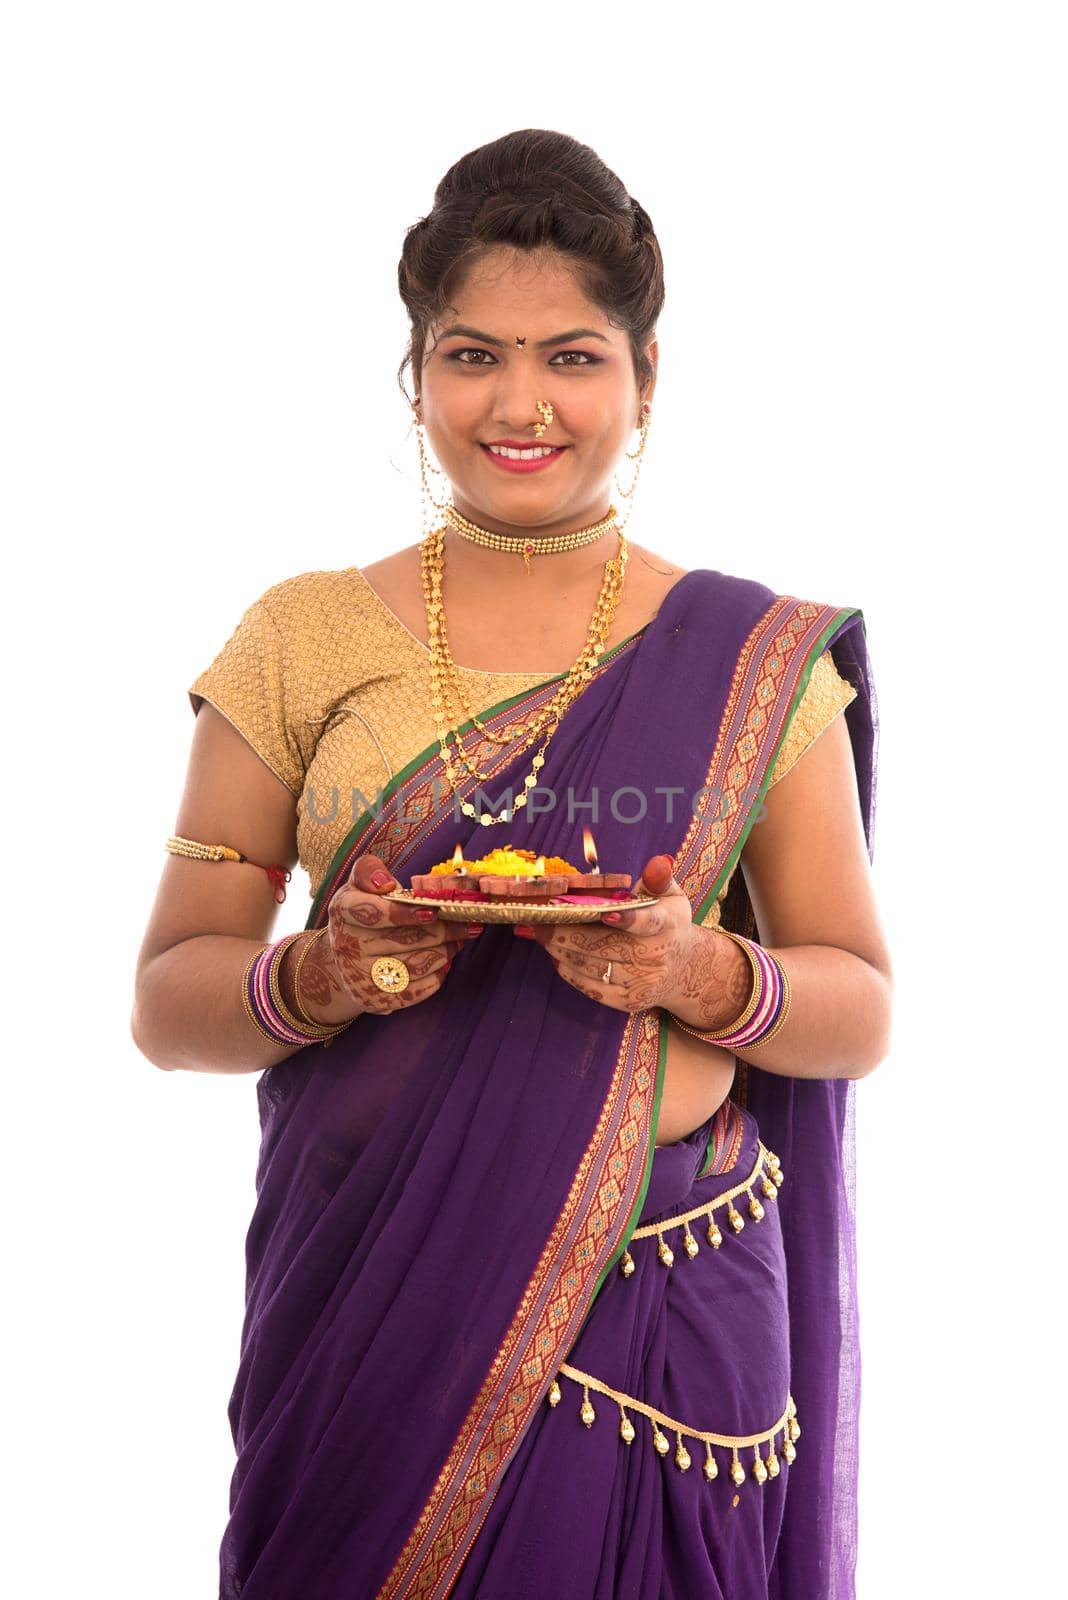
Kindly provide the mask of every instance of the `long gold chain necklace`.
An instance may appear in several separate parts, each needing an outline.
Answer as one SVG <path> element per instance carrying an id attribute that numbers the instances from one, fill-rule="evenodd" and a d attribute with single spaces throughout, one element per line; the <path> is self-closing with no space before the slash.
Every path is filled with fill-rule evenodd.
<path id="1" fill-rule="evenodd" d="M 422 552 L 424 595 L 427 603 L 428 629 L 433 644 L 435 638 L 440 639 L 440 650 L 431 654 L 439 661 L 453 701 L 489 742 L 504 746 L 518 739 L 530 742 L 559 710 L 566 709 L 576 678 L 588 683 L 596 658 L 602 651 L 623 586 L 624 569 L 628 554 L 625 538 L 620 531 L 616 556 L 608 561 L 583 650 L 551 701 L 526 720 L 511 724 L 498 735 L 481 722 L 470 703 L 460 671 L 453 660 L 448 644 L 441 584 L 443 565 L 443 530 L 438 529 L 424 544 Z"/>
<path id="2" fill-rule="evenodd" d="M 598 654 L 602 653 L 622 585 L 624 567 L 627 558 L 625 541 L 620 533 L 620 552 L 606 564 L 605 580 L 591 624 L 586 645 L 552 700 L 527 723 L 514 724 L 501 735 L 492 734 L 474 713 L 448 646 L 440 588 L 442 529 L 429 538 L 430 550 L 424 550 L 424 590 L 427 601 L 428 628 L 431 638 L 431 687 L 444 762 L 455 787 L 458 782 L 447 743 L 448 723 L 444 704 L 449 691 L 467 717 L 490 742 L 507 745 L 517 739 L 530 744 L 548 724 L 549 729 L 523 790 L 531 788 L 544 761 L 544 751 L 566 709 L 591 679 Z M 473 777 L 480 780 L 487 776 L 464 751 L 457 730 L 453 730 L 455 752 Z M 525 792 L 517 798 L 517 806 L 525 804 Z M 484 821 L 510 820 L 507 815 Z M 475 815 L 473 808 L 464 807 L 468 814 Z"/>
<path id="3" fill-rule="evenodd" d="M 492 733 L 475 715 L 448 644 L 442 597 L 441 581 L 444 569 L 444 525 L 428 534 L 422 545 L 422 574 L 429 638 L 431 693 L 442 758 L 452 788 L 457 791 L 464 779 L 454 766 L 448 742 L 451 731 L 456 753 L 476 782 L 488 777 L 466 753 L 459 737 L 459 723 L 450 729 L 446 701 L 457 704 L 486 740 L 503 746 L 520 738 L 526 745 L 536 740 L 547 726 L 548 730 L 514 803 L 496 818 L 480 812 L 468 801 L 460 801 L 463 812 L 486 826 L 512 821 L 516 810 L 525 805 L 529 791 L 537 784 L 546 749 L 564 713 L 591 680 L 598 656 L 602 653 L 623 587 L 628 550 L 622 530 L 618 530 L 619 542 L 617 553 L 606 562 L 604 577 L 583 649 L 550 702 L 527 722 L 514 724 L 499 734 Z M 514 543 L 493 548 L 519 548 L 527 542 L 513 536 L 494 535 L 468 524 L 489 539 L 514 539 Z"/>

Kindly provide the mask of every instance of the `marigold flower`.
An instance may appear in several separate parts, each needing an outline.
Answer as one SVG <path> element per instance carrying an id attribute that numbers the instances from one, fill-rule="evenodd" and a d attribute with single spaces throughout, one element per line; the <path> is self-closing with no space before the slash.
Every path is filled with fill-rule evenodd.
<path id="1" fill-rule="evenodd" d="M 487 874 L 503 876 L 534 876 L 533 870 L 539 858 L 532 850 L 508 847 L 497 847 L 477 860 L 464 860 L 463 865 L 468 874 Z M 577 874 L 579 870 L 561 857 L 549 856 L 544 858 L 544 874 Z M 448 874 L 456 871 L 456 865 L 452 859 L 434 865 L 430 869 L 431 874 Z"/>

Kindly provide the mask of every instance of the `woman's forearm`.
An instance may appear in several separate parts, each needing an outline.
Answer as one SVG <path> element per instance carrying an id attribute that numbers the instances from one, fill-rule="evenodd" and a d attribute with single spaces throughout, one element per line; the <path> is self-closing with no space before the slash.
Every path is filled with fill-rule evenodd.
<path id="1" fill-rule="evenodd" d="M 186 939 L 154 958 L 139 976 L 130 1030 L 140 1051 L 161 1069 L 227 1073 L 258 1072 L 288 1059 L 304 1047 L 272 1043 L 254 1024 L 245 1010 L 241 982 L 247 964 L 264 944 L 227 935 L 208 934 Z M 342 986 L 328 984 L 330 960 L 322 948 L 328 941 L 323 937 L 310 952 L 301 971 L 302 1010 L 314 1020 L 332 1024 L 353 1019 L 360 1014 L 359 1004 Z M 294 971 L 302 949 L 313 935 L 294 940 L 284 953 L 278 979 L 286 1009 L 299 1016 L 294 993 Z"/>
<path id="2" fill-rule="evenodd" d="M 784 968 L 790 983 L 790 1007 L 785 1022 L 768 1044 L 748 1046 L 735 1052 L 740 1059 L 784 1076 L 862 1078 L 889 1054 L 893 988 L 889 977 L 855 954 L 833 946 L 803 945 L 769 950 Z M 700 938 L 674 1004 L 668 1008 L 693 1028 L 726 1028 L 744 1009 L 745 998 L 739 999 L 739 980 L 744 971 L 744 996 L 751 994 L 752 970 L 741 946 L 712 928 L 698 927 Z"/>
<path id="3" fill-rule="evenodd" d="M 805 945 L 770 950 L 786 971 L 791 987 L 790 1009 L 783 1027 L 766 1046 L 755 1045 L 737 1052 L 740 1058 L 772 1073 L 802 1078 L 863 1078 L 889 1054 L 892 1004 L 891 982 L 884 974 L 855 954 L 833 946 Z"/>

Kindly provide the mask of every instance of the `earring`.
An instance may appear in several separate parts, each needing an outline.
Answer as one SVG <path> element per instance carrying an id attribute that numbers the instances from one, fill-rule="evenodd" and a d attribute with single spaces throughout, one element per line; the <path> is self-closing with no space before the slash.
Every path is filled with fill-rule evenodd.
<path id="1" fill-rule="evenodd" d="M 626 514 L 622 523 L 617 524 L 619 531 L 623 531 L 629 521 L 633 505 L 633 496 L 636 489 L 641 468 L 641 464 L 647 441 L 652 408 L 647 400 L 641 404 L 639 426 L 641 434 L 640 446 L 636 452 L 625 451 L 626 458 L 637 463 L 629 489 L 624 490 L 619 483 L 618 476 L 614 475 L 614 479 L 617 495 L 628 502 Z"/>
<path id="2" fill-rule="evenodd" d="M 451 484 L 446 473 L 441 469 L 429 461 L 425 437 L 425 425 L 416 413 L 416 428 L 420 462 L 420 470 L 422 493 L 422 517 L 424 538 L 428 535 L 435 520 L 432 510 L 444 511 L 451 502 Z M 428 471 L 435 473 L 449 485 L 445 500 L 439 502 L 434 496 L 428 478 Z M 420 398 L 416 396 L 416 404 Z"/>
<path id="3" fill-rule="evenodd" d="M 641 406 L 637 425 L 641 431 L 641 443 L 638 452 L 625 452 L 627 459 L 638 460 L 644 450 L 651 414 L 651 405 L 647 400 Z"/>
<path id="4" fill-rule="evenodd" d="M 553 422 L 554 412 L 551 403 L 542 401 L 536 402 L 536 408 L 540 415 L 542 420 L 535 424 L 534 431 L 535 437 L 540 438 L 545 431 L 547 426 Z"/>

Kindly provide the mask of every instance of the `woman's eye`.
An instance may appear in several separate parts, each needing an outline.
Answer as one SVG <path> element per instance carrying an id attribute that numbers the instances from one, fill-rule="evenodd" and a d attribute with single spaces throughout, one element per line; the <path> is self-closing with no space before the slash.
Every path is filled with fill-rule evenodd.
<path id="1" fill-rule="evenodd" d="M 600 359 L 581 351 L 563 351 L 554 356 L 549 364 L 558 363 L 567 366 L 579 366 L 596 364 Z M 475 366 L 488 364 L 482 360 L 464 360 L 465 357 L 489 357 L 490 361 L 495 361 L 488 351 L 474 347 L 466 347 L 450 353 L 449 358 L 462 364 Z M 578 360 L 561 360 L 568 357 L 579 358 Z"/>

